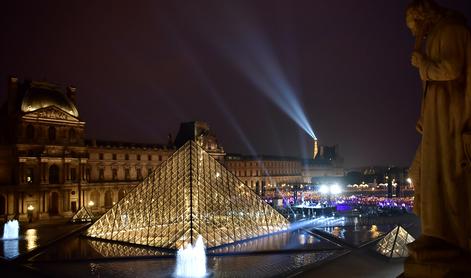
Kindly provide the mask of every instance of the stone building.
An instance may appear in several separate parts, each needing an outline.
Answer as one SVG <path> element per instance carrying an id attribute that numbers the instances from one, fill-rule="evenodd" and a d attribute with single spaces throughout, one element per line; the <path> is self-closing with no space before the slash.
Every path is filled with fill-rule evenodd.
<path id="1" fill-rule="evenodd" d="M 338 160 L 327 159 L 322 147 L 318 156 L 309 163 L 299 158 L 264 156 L 227 155 L 207 123 L 198 121 L 182 123 L 174 142 L 170 137 L 168 144 L 144 144 L 95 140 L 86 140 L 84 136 L 86 123 L 80 117 L 76 104 L 77 90 L 71 86 L 65 88 L 51 83 L 31 81 L 20 81 L 14 77 L 8 79 L 7 100 L 0 108 L 0 218 L 18 218 L 25 220 L 29 214 L 33 214 L 33 220 L 54 217 L 69 217 L 80 208 L 84 206 L 99 214 L 110 208 L 188 140 L 194 140 L 215 158 L 259 195 L 273 193 L 277 187 L 287 184 L 311 183 L 312 174 L 323 176 L 333 171 L 337 174 L 344 171 L 342 167 L 332 163 Z"/>
<path id="2" fill-rule="evenodd" d="M 28 81 L 21 82 L 12 76 L 8 81 L 7 101 L 0 109 L 0 216 L 26 218 L 29 209 L 34 219 L 58 216 L 70 216 L 82 206 L 86 205 L 98 212 L 110 207 L 152 170 L 174 152 L 174 146 L 137 144 L 131 143 L 84 140 L 85 122 L 80 118 L 76 104 L 76 89 L 72 87 L 62 88 L 51 83 Z"/>
<path id="3" fill-rule="evenodd" d="M 269 191 L 273 191 L 277 186 L 281 186 L 282 184 L 299 183 L 303 183 L 302 170 L 302 164 L 300 159 L 288 157 L 268 156 L 248 156 L 232 154 L 227 154 L 225 160 L 225 167 L 234 174 L 259 195 L 265 195 Z"/>

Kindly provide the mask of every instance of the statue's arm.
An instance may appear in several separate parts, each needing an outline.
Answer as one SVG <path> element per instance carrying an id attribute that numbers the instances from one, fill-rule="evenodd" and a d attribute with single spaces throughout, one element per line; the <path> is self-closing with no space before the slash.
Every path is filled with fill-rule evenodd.
<path id="1" fill-rule="evenodd" d="M 446 27 L 441 31 L 436 44 L 430 47 L 439 49 L 439 59 L 432 60 L 424 56 L 420 64 L 419 68 L 421 79 L 425 81 L 448 81 L 458 79 L 465 71 L 464 67 L 466 62 L 466 48 L 471 46 L 470 35 L 468 30 L 466 27 L 458 25 L 451 25 Z"/>

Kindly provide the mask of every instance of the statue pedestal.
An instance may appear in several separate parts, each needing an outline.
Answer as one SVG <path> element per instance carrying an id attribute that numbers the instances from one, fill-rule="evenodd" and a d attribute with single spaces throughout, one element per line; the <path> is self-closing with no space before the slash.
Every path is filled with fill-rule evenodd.
<path id="1" fill-rule="evenodd" d="M 463 255 L 461 256 L 441 259 L 419 262 L 412 257 L 407 258 L 404 264 L 404 272 L 403 277 L 410 278 L 440 277 L 471 277 L 471 257 Z"/>

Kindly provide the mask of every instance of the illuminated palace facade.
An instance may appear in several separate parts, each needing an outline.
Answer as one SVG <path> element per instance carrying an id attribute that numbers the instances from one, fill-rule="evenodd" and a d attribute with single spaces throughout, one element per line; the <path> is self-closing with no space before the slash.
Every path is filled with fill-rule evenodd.
<path id="1" fill-rule="evenodd" d="M 70 217 L 83 205 L 100 214 L 110 208 L 130 190 L 148 175 L 189 139 L 195 140 L 213 157 L 242 180 L 259 195 L 264 195 L 277 185 L 292 183 L 310 183 L 312 174 L 321 175 L 343 174 L 343 169 L 332 164 L 314 165 L 299 159 L 267 156 L 254 157 L 226 154 L 207 124 L 203 122 L 182 123 L 175 139 L 163 144 L 145 144 L 91 140 L 85 140 L 85 122 L 80 118 L 76 103 L 76 88 L 72 87 L 63 88 L 50 83 L 29 81 L 21 81 L 12 76 L 8 79 L 7 100 L 0 108 L 0 218 L 18 218 L 26 221 L 28 214 L 32 215 L 33 220 L 54 217 Z"/>

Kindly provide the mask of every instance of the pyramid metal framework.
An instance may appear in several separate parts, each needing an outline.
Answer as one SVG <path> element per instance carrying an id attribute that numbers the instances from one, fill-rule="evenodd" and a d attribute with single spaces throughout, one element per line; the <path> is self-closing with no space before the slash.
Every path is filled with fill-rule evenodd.
<path id="1" fill-rule="evenodd" d="M 280 214 L 259 197 L 240 180 L 206 152 L 195 141 L 188 141 L 162 164 L 141 183 L 134 188 L 123 198 L 91 226 L 86 232 L 87 236 L 104 239 L 164 248 L 177 249 L 189 243 L 193 244 L 201 233 L 208 248 L 231 243 L 285 230 L 289 227 L 289 222 Z"/>
<path id="2" fill-rule="evenodd" d="M 401 226 L 397 226 L 391 230 L 383 239 L 379 241 L 376 247 L 376 251 L 383 255 L 392 258 L 408 257 L 408 253 L 407 244 L 413 242 L 415 239 Z"/>
<path id="3" fill-rule="evenodd" d="M 90 222 L 93 220 L 94 216 L 84 205 L 82 208 L 77 211 L 74 215 L 71 220 L 71 222 L 75 223 L 86 222 Z"/>

